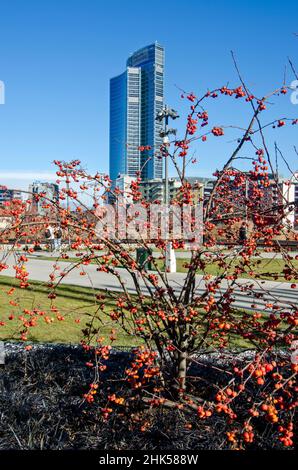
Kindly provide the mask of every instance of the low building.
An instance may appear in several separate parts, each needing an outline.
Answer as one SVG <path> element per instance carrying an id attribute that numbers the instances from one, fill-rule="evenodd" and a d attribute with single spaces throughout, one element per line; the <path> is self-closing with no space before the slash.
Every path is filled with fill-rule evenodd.
<path id="1" fill-rule="evenodd" d="M 295 204 L 294 219 L 294 229 L 297 230 L 298 230 L 298 171 L 296 174 L 296 180 L 294 184 L 295 186 L 294 200 Z"/>
<path id="2" fill-rule="evenodd" d="M 29 192 L 30 194 L 29 199 L 31 199 L 31 208 L 30 212 L 37 215 L 47 215 L 50 211 L 53 206 L 53 203 L 58 202 L 59 198 L 59 188 L 58 184 L 54 183 L 36 181 L 29 185 Z"/>
<path id="3" fill-rule="evenodd" d="M 149 180 L 145 180 L 140 183 L 140 189 L 144 198 L 148 201 L 154 202 L 157 201 L 164 202 L 165 194 L 165 179 L 151 179 Z M 185 179 L 191 186 L 192 193 L 196 201 L 198 202 L 203 199 L 204 195 L 204 186 L 207 179 L 198 177 L 189 177 Z M 168 181 L 169 195 L 169 202 L 178 197 L 179 198 L 180 193 L 182 196 L 182 190 L 181 192 L 182 185 L 181 181 L 179 177 L 170 177 Z"/>
<path id="4" fill-rule="evenodd" d="M 1 187 L 0 188 L 0 205 L 4 204 L 5 203 L 10 202 L 14 200 L 22 200 L 22 194 L 20 190 L 10 189 L 7 188 L 3 186 Z"/>
<path id="5" fill-rule="evenodd" d="M 289 209 L 287 212 L 286 220 L 292 229 L 298 230 L 298 172 L 295 172 L 290 180 L 282 181 L 280 184 L 282 194 L 285 202 L 289 204 Z"/>
<path id="6" fill-rule="evenodd" d="M 251 172 L 236 172 L 233 176 L 228 176 L 221 182 L 216 190 L 213 203 L 217 208 L 217 213 L 221 213 L 221 216 L 245 218 L 248 206 L 245 202 L 247 200 L 259 200 L 260 206 L 260 214 L 269 225 L 274 225 L 282 216 L 282 222 L 290 228 L 298 230 L 298 172 L 293 174 L 292 178 L 282 178 L 275 174 L 269 173 L 265 182 L 263 174 L 252 177 Z M 215 180 L 211 180 L 204 185 L 204 202 L 206 203 L 209 199 L 214 187 Z M 256 197 L 256 191 L 260 191 L 260 196 Z M 250 212 L 255 208 L 250 208 L 248 212 Z"/>
<path id="7" fill-rule="evenodd" d="M 143 198 L 148 201 L 153 202 L 157 201 L 164 202 L 165 194 L 165 180 L 159 179 L 155 179 L 145 180 L 140 183 L 140 188 Z M 169 178 L 169 184 L 168 182 L 169 192 L 169 200 L 171 200 L 176 196 L 177 192 L 181 186 L 181 182 L 172 178 Z"/>
<path id="8" fill-rule="evenodd" d="M 108 204 L 115 204 L 116 200 L 120 199 L 120 198 L 124 199 L 126 204 L 131 204 L 133 201 L 131 187 L 132 182 L 136 180 L 136 178 L 126 175 L 120 175 L 112 183 L 110 191 L 108 195 Z"/>

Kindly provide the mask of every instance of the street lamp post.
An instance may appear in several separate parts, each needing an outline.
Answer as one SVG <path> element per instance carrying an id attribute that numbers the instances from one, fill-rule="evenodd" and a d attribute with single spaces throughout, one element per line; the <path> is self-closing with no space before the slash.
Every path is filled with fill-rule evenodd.
<path id="1" fill-rule="evenodd" d="M 176 130 L 168 127 L 169 122 L 169 118 L 176 119 L 179 117 L 178 113 L 174 110 L 165 105 L 163 109 L 156 115 L 156 120 L 160 122 L 164 121 L 164 130 L 160 132 L 160 135 L 163 139 L 163 143 L 165 147 L 168 147 L 170 143 L 169 138 L 170 133 L 176 135 Z M 173 248 L 170 240 L 166 240 L 165 259 L 166 272 L 176 272 L 176 261 L 175 252 Z M 169 188 L 168 165 L 168 157 L 169 156 L 165 155 L 164 162 L 165 175 L 164 198 L 164 203 L 167 209 L 168 213 L 167 221 L 169 222 Z"/>
<path id="2" fill-rule="evenodd" d="M 66 204 L 66 208 L 68 216 L 69 216 L 70 212 L 70 205 L 69 192 L 70 186 L 69 181 L 69 177 L 70 173 L 71 173 L 67 167 L 66 168 L 66 193 L 67 191 L 66 198 L 67 196 Z M 71 247 L 71 238 L 69 229 L 67 226 L 68 249 L 72 248 Z"/>
<path id="3" fill-rule="evenodd" d="M 68 216 L 70 213 L 70 199 L 69 195 L 70 189 L 70 181 L 69 179 L 71 174 L 75 171 L 70 168 L 68 168 L 68 164 L 67 162 L 63 162 L 65 167 L 65 172 L 66 178 L 65 182 L 66 190 L 66 209 Z M 71 235 L 69 229 L 69 227 L 67 227 L 67 232 L 68 246 L 70 250 L 71 244 Z"/>

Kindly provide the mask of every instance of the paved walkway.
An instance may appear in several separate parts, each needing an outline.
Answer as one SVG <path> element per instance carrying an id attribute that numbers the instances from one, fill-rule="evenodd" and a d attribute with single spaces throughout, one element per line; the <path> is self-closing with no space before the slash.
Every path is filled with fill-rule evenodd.
<path id="1" fill-rule="evenodd" d="M 282 259 L 283 257 L 281 253 L 265 252 L 261 252 L 258 259 L 262 258 L 267 259 Z M 187 259 L 191 258 L 191 251 L 187 250 L 185 251 L 175 251 L 176 259 Z M 40 251 L 30 255 L 34 257 L 43 256 L 49 257 L 51 256 L 55 258 L 57 257 L 57 253 L 52 253 L 45 251 Z M 231 251 L 230 253 L 225 251 L 223 253 L 224 256 L 233 257 L 236 255 Z M 163 254 L 154 250 L 153 255 L 155 258 L 159 257 Z M 298 252 L 289 252 L 289 255 L 293 257 L 298 256 Z M 68 256 L 73 257 L 75 256 L 75 252 L 67 251 Z M 95 253 L 99 254 L 97 255 L 103 254 L 103 250 Z"/>
<path id="2" fill-rule="evenodd" d="M 273 252 L 266 252 L 262 251 L 259 258 L 273 259 L 282 259 L 282 254 Z M 177 259 L 189 259 L 192 254 L 190 250 L 178 251 L 176 249 L 175 254 Z M 51 257 L 49 256 L 57 257 L 57 253 L 51 253 L 45 250 L 39 251 L 29 255 L 35 257 L 42 256 Z M 229 257 L 234 257 L 237 250 L 239 251 L 239 247 L 229 250 L 222 248 L 222 254 Z M 2 253 L 4 254 L 6 250 L 13 247 L 7 245 L 0 245 L 0 258 Z M 76 252 L 72 251 L 65 251 L 70 257 L 74 257 Z M 161 256 L 161 252 L 153 251 L 153 257 L 157 257 Z M 298 256 L 298 252 L 290 251 L 289 255 L 293 257 Z M 102 254 L 104 251 L 98 251 L 97 254 Z M 218 250 L 221 250 L 219 247 Z"/>
<path id="3" fill-rule="evenodd" d="M 234 295 L 235 299 L 234 303 L 235 307 L 263 311 L 267 302 L 271 303 L 275 302 L 280 306 L 286 309 L 292 306 L 298 307 L 298 289 L 292 289 L 290 283 L 283 282 L 263 281 L 259 281 L 244 279 L 239 279 L 235 288 Z M 58 270 L 56 270 L 57 277 L 64 273 L 69 273 L 62 279 L 61 283 L 114 291 L 121 291 L 122 288 L 117 278 L 111 274 L 97 271 L 97 266 L 93 264 L 72 269 L 74 265 L 65 261 L 57 263 Z M 37 259 L 30 259 L 26 264 L 30 280 L 49 281 L 49 276 L 53 271 L 53 261 Z M 181 292 L 185 279 L 186 273 L 174 273 L 168 275 L 169 283 L 176 293 Z M 119 268 L 118 271 L 129 292 L 135 293 L 135 288 L 133 280 L 130 274 L 124 269 Z M 196 275 L 196 290 L 197 294 L 202 294 L 205 290 L 205 283 L 201 275 Z M 2 271 L 2 275 L 14 277 L 15 273 L 13 267 L 14 261 L 12 256 L 5 262 L 10 266 L 9 269 Z M 140 278 L 140 283 L 142 291 L 145 295 L 149 295 L 144 282 Z M 248 284 L 253 285 L 253 295 L 243 291 Z M 221 293 L 225 292 L 229 282 L 225 280 L 222 282 Z M 80 275 L 83 270 L 86 274 L 84 276 Z M 216 297 L 220 296 L 219 292 Z"/>

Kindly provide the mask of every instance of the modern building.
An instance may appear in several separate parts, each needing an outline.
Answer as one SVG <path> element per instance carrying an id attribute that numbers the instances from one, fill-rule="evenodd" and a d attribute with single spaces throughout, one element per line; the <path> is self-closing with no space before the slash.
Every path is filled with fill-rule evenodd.
<path id="1" fill-rule="evenodd" d="M 155 179 L 150 179 L 142 181 L 140 185 L 140 189 L 142 193 L 143 198 L 150 202 L 154 202 L 158 201 L 162 203 L 164 202 L 165 185 L 165 181 L 159 177 Z M 169 200 L 173 199 L 177 191 L 181 186 L 181 182 L 173 180 L 174 179 L 169 178 L 168 184 L 169 190 Z"/>
<path id="2" fill-rule="evenodd" d="M 268 219 L 268 223 L 275 223 L 275 220 L 279 220 L 281 212 L 282 210 L 283 216 L 282 221 L 288 228 L 297 229 L 298 199 L 298 192 L 297 187 L 298 185 L 297 174 L 290 179 L 282 178 L 278 178 L 278 182 L 276 179 L 276 175 L 270 174 L 268 176 L 268 184 L 264 187 L 261 183 L 262 194 L 262 211 L 264 215 Z M 248 188 L 248 196 L 250 196 L 252 189 L 250 184 Z"/>
<path id="3" fill-rule="evenodd" d="M 298 230 L 298 172 L 293 174 L 291 179 L 283 181 L 279 183 L 281 195 L 283 196 L 278 198 L 282 204 L 288 203 L 289 205 L 288 209 L 286 212 L 285 221 L 289 226 L 295 230 Z"/>
<path id="4" fill-rule="evenodd" d="M 148 201 L 153 202 L 158 201 L 162 203 L 164 202 L 165 190 L 165 180 L 160 178 L 158 179 L 154 179 L 146 180 L 142 181 L 140 185 L 140 189 L 144 198 Z M 190 184 L 193 200 L 198 202 L 203 201 L 204 195 L 204 189 L 207 179 L 199 177 L 188 177 L 186 181 Z M 181 189 L 182 185 L 181 180 L 177 177 L 170 177 L 168 180 L 169 200 L 178 199 L 183 196 Z"/>
<path id="5" fill-rule="evenodd" d="M 131 186 L 132 182 L 136 179 L 127 175 L 120 175 L 115 179 L 108 198 L 108 203 L 113 204 L 120 201 L 121 198 L 125 204 L 129 204 L 133 203 L 133 199 L 132 195 Z"/>
<path id="6" fill-rule="evenodd" d="M 47 215 L 50 211 L 51 207 L 53 207 L 53 202 L 58 202 L 59 198 L 59 186 L 54 183 L 36 181 L 29 185 L 29 190 L 28 190 L 32 197 L 31 212 L 38 215 Z"/>
<path id="7" fill-rule="evenodd" d="M 255 198 L 255 190 L 261 190 L 261 212 L 264 219 L 268 225 L 274 225 L 280 218 L 280 214 L 283 214 L 282 222 L 288 227 L 298 231 L 298 171 L 290 178 L 277 178 L 277 176 L 269 172 L 266 184 L 264 184 L 262 175 L 258 175 L 254 181 L 251 177 L 251 173 L 247 173 L 248 178 L 246 184 L 235 184 L 234 177 L 225 183 L 230 189 L 227 194 L 225 186 L 223 195 L 220 185 L 217 189 L 215 196 L 217 211 L 221 211 L 224 214 L 229 214 L 230 207 L 233 207 L 232 217 L 245 217 L 245 198 L 248 197 L 248 199 Z M 204 202 L 206 204 L 214 187 L 216 180 L 211 180 L 204 185 Z M 228 208 L 228 213 L 225 212 Z"/>
<path id="8" fill-rule="evenodd" d="M 10 202 L 14 200 L 22 200 L 22 194 L 20 190 L 10 189 L 7 188 L 3 186 L 1 187 L 0 185 L 0 205 Z"/>
<path id="9" fill-rule="evenodd" d="M 298 230 L 298 172 L 295 173 L 294 186 L 294 201 L 295 205 L 294 214 L 294 222 L 293 220 L 295 230 Z"/>
<path id="10" fill-rule="evenodd" d="M 162 161 L 159 155 L 159 150 L 163 139 L 159 136 L 163 124 L 155 120 L 156 115 L 164 107 L 164 48 L 156 42 L 135 52 L 128 58 L 125 71 L 120 75 L 110 80 L 110 176 L 113 181 L 121 174 L 136 177 L 136 172 L 141 172 L 142 179 L 162 178 Z"/>

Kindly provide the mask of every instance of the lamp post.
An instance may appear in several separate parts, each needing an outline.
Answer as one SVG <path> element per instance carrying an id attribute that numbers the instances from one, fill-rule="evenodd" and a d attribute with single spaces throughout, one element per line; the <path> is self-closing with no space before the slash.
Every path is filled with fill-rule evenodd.
<path id="1" fill-rule="evenodd" d="M 165 105 L 163 109 L 157 114 L 156 119 L 157 121 L 162 122 L 164 121 L 164 130 L 160 132 L 160 135 L 163 139 L 163 144 L 166 148 L 170 145 L 169 136 L 170 134 L 176 135 L 176 129 L 170 128 L 168 126 L 169 122 L 169 118 L 174 120 L 179 117 L 178 113 L 174 110 Z M 170 241 L 166 240 L 165 259 L 166 272 L 176 272 L 176 261 L 175 252 Z M 164 184 L 164 203 L 166 207 L 168 212 L 169 212 L 169 188 L 168 165 L 168 155 L 165 155 L 164 162 L 165 175 Z M 169 214 L 168 214 L 167 220 L 169 220 Z"/>
<path id="2" fill-rule="evenodd" d="M 70 186 L 70 179 L 69 181 L 70 175 L 75 171 L 70 168 L 68 168 L 68 163 L 64 161 L 63 161 L 65 168 L 65 172 L 66 178 L 65 182 L 66 188 L 66 208 L 68 216 L 69 216 L 70 212 L 70 200 L 69 196 Z M 71 246 L 71 237 L 69 229 L 69 227 L 67 227 L 67 231 L 68 247 L 70 250 Z"/>

